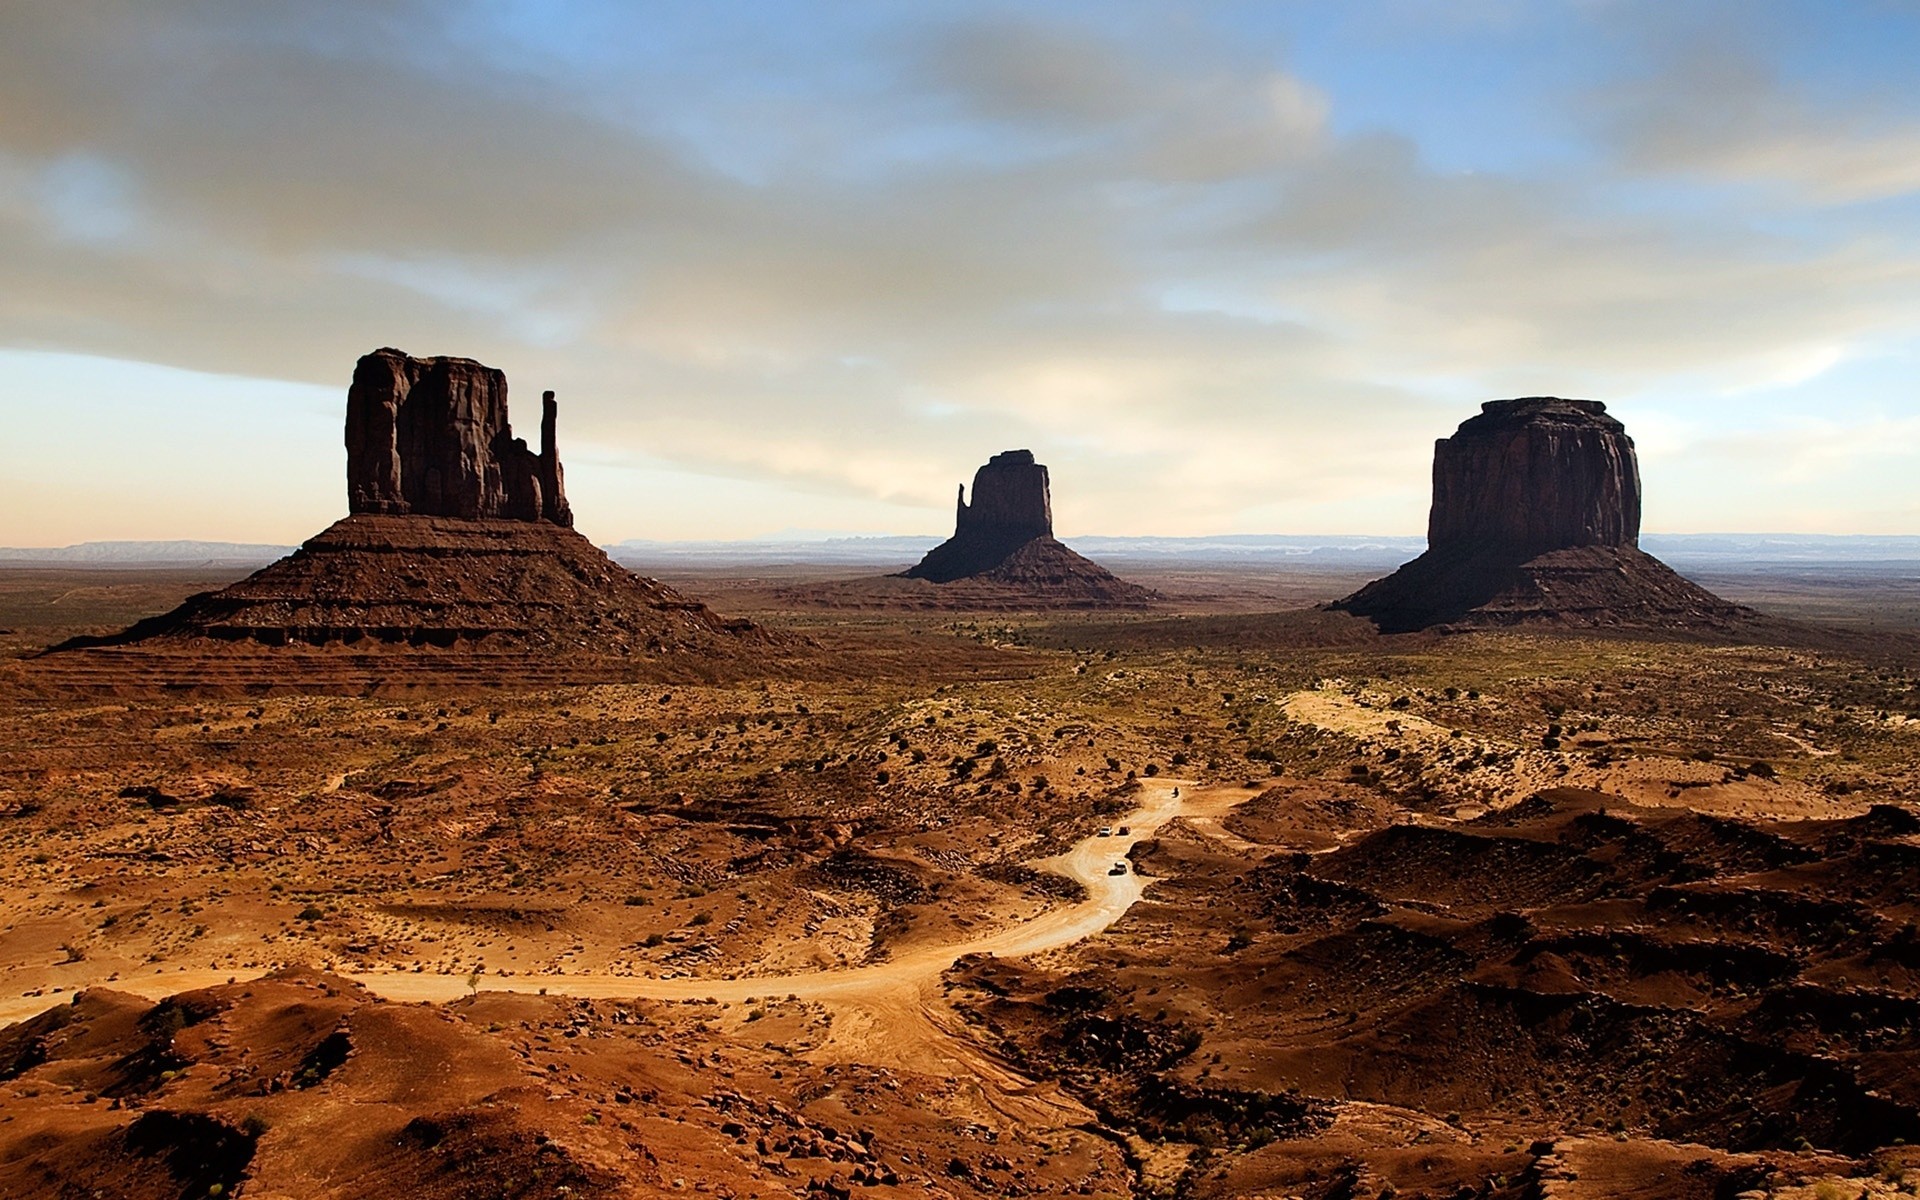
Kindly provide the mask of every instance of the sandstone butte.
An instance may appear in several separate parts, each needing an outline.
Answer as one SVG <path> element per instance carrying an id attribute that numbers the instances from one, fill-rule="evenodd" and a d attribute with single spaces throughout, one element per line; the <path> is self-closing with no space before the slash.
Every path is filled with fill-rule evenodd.
<path id="1" fill-rule="evenodd" d="M 349 390 L 345 431 L 349 513 L 285 558 L 224 589 L 192 596 L 174 610 L 107 637 L 74 639 L 49 653 L 54 660 L 79 651 L 168 652 L 158 669 L 231 676 L 234 654 L 248 654 L 248 670 L 270 676 L 294 664 L 282 648 L 383 653 L 402 651 L 469 652 L 466 661 L 514 662 L 521 673 L 562 657 L 628 661 L 729 657 L 782 640 L 749 622 L 723 620 L 704 605 L 627 571 L 573 529 L 556 443 L 557 405 L 550 391 L 543 399 L 541 448 L 536 453 L 511 432 L 504 373 L 463 357 L 416 358 L 386 347 L 360 358 Z M 201 667 L 188 666 L 187 652 L 201 653 Z"/>
<path id="2" fill-rule="evenodd" d="M 1048 467 L 1035 461 L 1032 451 L 1022 449 L 996 454 L 975 473 L 971 505 L 964 484 L 958 494 L 954 535 L 931 551 L 902 577 L 942 585 L 969 582 L 991 585 L 1028 595 L 1037 602 L 1098 607 L 1138 607 L 1155 599 L 1152 591 L 1123 580 L 1060 543 L 1053 535 Z"/>
<path id="3" fill-rule="evenodd" d="M 1745 622 L 1756 615 L 1703 590 L 1639 548 L 1641 489 L 1635 446 L 1624 427 L 1599 401 L 1531 397 L 1485 402 L 1482 412 L 1436 443 L 1427 551 L 1396 571 L 1332 605 L 1370 619 L 1384 632 L 1406 632 L 1438 626 L 1562 625 L 1576 627 L 1632 626 L 1688 630 L 1721 630 Z"/>
<path id="4" fill-rule="evenodd" d="M 574 521 L 565 497 L 556 439 L 557 407 L 553 392 L 544 392 L 540 450 L 536 453 L 512 433 L 507 413 L 507 382 L 503 372 L 461 357 L 413 358 L 396 349 L 382 348 L 358 360 L 348 395 L 345 435 L 350 513 L 439 516 L 466 519 L 491 518 L 546 522 L 570 528 Z"/>

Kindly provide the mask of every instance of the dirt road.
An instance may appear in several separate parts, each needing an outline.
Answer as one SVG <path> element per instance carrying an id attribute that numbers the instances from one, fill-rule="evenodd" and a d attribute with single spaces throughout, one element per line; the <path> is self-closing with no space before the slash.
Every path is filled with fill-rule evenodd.
<path id="1" fill-rule="evenodd" d="M 1020 956 L 1069 945 L 1100 932 L 1120 918 L 1143 893 L 1149 882 L 1131 872 L 1115 876 L 1108 872 L 1134 846 L 1176 816 L 1215 814 L 1246 796 L 1226 789 L 1196 789 L 1184 780 L 1143 781 L 1143 806 L 1115 824 L 1129 828 L 1128 835 L 1088 836 L 1064 854 L 1030 864 L 1075 879 L 1087 887 L 1088 899 L 968 941 L 918 949 L 868 967 L 729 979 L 653 979 L 627 975 L 555 973 L 480 977 L 473 986 L 486 991 L 533 992 L 589 998 L 641 998 L 673 1001 L 704 1000 L 739 1002 L 758 997 L 795 995 L 810 1000 L 862 1002 L 856 1007 L 897 1013 L 936 985 L 941 975 L 958 959 L 973 954 Z M 349 976 L 379 995 L 393 1001 L 448 1002 L 471 994 L 467 977 L 378 970 Z M 223 983 L 235 977 L 232 972 L 201 969 L 177 970 L 166 964 L 152 976 L 115 980 L 110 986 L 154 999 L 187 990 Z M 65 1000 L 43 996 L 0 999 L 0 1024 L 25 1019 Z"/>

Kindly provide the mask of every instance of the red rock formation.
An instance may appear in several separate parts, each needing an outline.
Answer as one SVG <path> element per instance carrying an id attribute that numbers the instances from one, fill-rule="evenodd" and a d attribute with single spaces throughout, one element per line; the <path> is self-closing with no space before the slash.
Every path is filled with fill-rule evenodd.
<path id="1" fill-rule="evenodd" d="M 1636 546 L 1640 522 L 1640 488 L 1634 444 L 1621 423 L 1595 401 L 1538 397 L 1487 402 L 1481 414 L 1463 423 L 1453 437 L 1439 440 L 1435 448 L 1429 546 L 1435 550 L 1467 545 L 1479 551 L 1497 547 L 1521 557 L 1583 545 Z"/>
<path id="2" fill-rule="evenodd" d="M 508 426 L 504 374 L 462 357 L 415 358 L 384 348 L 360 359 L 348 397 L 346 431 L 350 513 L 287 557 L 220 591 L 193 596 L 175 609 L 111 636 L 74 638 L 55 651 L 93 651 L 160 670 L 204 675 L 199 663 L 218 657 L 228 679 L 266 686 L 295 680 L 333 686 L 354 677 L 311 668 L 323 660 L 300 650 L 343 651 L 390 660 L 370 673 L 386 682 L 411 669 L 395 655 L 418 650 L 462 650 L 466 663 L 525 679 L 541 668 L 549 680 L 631 677 L 673 669 L 648 664 L 756 656 L 793 641 L 747 622 L 723 620 L 700 603 L 623 569 L 572 528 L 555 437 L 557 410 L 551 391 L 543 396 L 542 447 L 536 454 Z M 251 675 L 241 660 L 255 650 Z"/>
<path id="3" fill-rule="evenodd" d="M 348 463 L 349 509 L 354 513 L 543 521 L 570 527 L 573 518 L 565 497 L 555 441 L 556 407 L 551 391 L 543 396 L 542 447 L 537 454 L 511 432 L 505 374 L 469 359 L 452 357 L 415 358 L 385 347 L 359 359 L 349 393 L 345 435 Z"/>
<path id="4" fill-rule="evenodd" d="M 1481 414 L 1463 423 L 1453 437 L 1436 442 L 1428 552 L 1332 606 L 1372 619 L 1384 632 L 1402 632 L 1442 625 L 1629 625 L 1681 629 L 1726 627 L 1755 615 L 1696 586 L 1636 547 L 1642 509 L 1635 446 L 1622 425 L 1595 401 L 1534 397 L 1485 403 Z"/>
<path id="5" fill-rule="evenodd" d="M 956 537 L 995 538 L 1017 537 L 1023 540 L 1052 535 L 1048 468 L 1036 462 L 1030 450 L 1011 450 L 995 455 L 977 471 L 973 481 L 974 501 L 970 507 L 961 488 L 957 502 Z"/>
<path id="6" fill-rule="evenodd" d="M 75 644 L 118 645 L 158 639 L 269 645 L 475 647 L 496 650 L 546 649 L 620 657 L 682 651 L 713 655 L 758 630 L 749 623 L 723 620 L 700 603 L 622 569 L 578 532 L 545 523 L 355 513 L 310 539 L 291 555 L 217 592 L 193 596 L 178 608 L 112 637 L 77 639 Z"/>
<path id="7" fill-rule="evenodd" d="M 1036 462 L 1030 450 L 1011 450 L 995 455 L 975 473 L 971 506 L 963 486 L 958 497 L 955 535 L 932 550 L 903 576 L 942 585 L 975 580 L 1020 592 L 1027 602 L 1039 605 L 1066 604 L 1088 607 L 1138 607 L 1154 598 L 1150 591 L 1122 580 L 1058 542 L 1052 535 L 1050 484 L 1047 468 Z"/>

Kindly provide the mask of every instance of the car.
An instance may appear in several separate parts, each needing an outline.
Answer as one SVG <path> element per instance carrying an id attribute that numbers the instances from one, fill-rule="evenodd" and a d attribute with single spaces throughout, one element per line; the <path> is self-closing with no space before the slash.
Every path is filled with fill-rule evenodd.
<path id="1" fill-rule="evenodd" d="M 1113 831 L 1111 826 L 1104 826 L 1099 829 L 1097 836 L 1104 837 L 1112 836 Z"/>
<path id="2" fill-rule="evenodd" d="M 1129 868 L 1127 863 L 1123 861 L 1116 861 L 1109 870 L 1108 874 L 1111 876 L 1122 876 L 1129 873 Z"/>
<path id="3" fill-rule="evenodd" d="M 1120 836 L 1130 836 L 1130 827 L 1123 825 L 1118 828 L 1117 833 Z"/>

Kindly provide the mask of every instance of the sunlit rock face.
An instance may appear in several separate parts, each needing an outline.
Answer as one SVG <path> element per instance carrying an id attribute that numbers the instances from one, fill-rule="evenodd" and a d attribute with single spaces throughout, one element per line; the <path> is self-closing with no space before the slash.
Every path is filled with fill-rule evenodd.
<path id="1" fill-rule="evenodd" d="M 349 391 L 345 432 L 350 513 L 541 521 L 572 526 L 556 444 L 557 406 L 550 391 L 543 398 L 542 443 L 537 454 L 510 431 L 505 373 L 462 357 L 415 358 L 385 347 L 359 359 Z"/>

